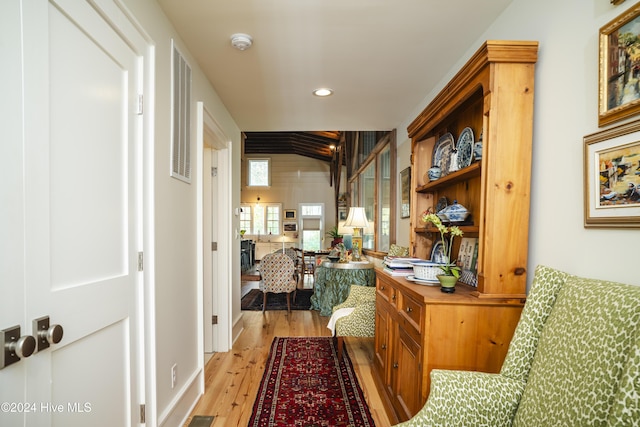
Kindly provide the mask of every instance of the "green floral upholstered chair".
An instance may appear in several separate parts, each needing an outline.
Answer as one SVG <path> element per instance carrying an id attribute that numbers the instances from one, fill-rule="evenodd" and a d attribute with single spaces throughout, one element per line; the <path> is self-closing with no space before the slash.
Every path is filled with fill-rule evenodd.
<path id="1" fill-rule="evenodd" d="M 358 337 L 373 337 L 375 333 L 375 317 L 376 287 L 363 286 L 357 285 L 351 285 L 348 297 L 345 301 L 333 307 L 333 314 L 329 321 L 329 328 L 335 331 L 338 345 L 338 356 L 342 359 L 343 339 L 345 336 Z M 343 313 L 348 313 L 345 315 L 340 315 Z"/>
<path id="2" fill-rule="evenodd" d="M 598 280 L 580 278 L 540 265 L 536 270 L 532 287 L 500 373 L 494 374 L 475 372 L 432 370 L 430 396 L 421 411 L 408 421 L 397 425 L 402 427 L 425 426 L 508 426 L 527 427 L 550 426 L 640 426 L 640 287 Z"/>

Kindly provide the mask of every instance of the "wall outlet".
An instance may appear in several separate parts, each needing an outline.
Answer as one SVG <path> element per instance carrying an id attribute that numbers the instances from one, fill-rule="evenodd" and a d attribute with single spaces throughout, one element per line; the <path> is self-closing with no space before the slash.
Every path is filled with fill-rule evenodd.
<path id="1" fill-rule="evenodd" d="M 174 364 L 171 368 L 171 388 L 173 389 L 175 386 L 177 382 L 177 364 Z"/>

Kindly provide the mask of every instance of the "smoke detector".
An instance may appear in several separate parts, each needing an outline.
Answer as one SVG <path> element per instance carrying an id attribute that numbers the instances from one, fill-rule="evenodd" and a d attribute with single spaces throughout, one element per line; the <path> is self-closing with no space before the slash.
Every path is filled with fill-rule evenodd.
<path id="1" fill-rule="evenodd" d="M 252 37 L 249 35 L 241 33 L 236 33 L 231 36 L 231 42 L 232 46 L 241 51 L 248 49 L 252 44 Z"/>

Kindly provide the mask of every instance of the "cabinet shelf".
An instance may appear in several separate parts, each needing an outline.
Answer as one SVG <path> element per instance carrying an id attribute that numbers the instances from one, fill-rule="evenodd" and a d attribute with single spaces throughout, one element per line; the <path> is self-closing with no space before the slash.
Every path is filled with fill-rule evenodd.
<path id="1" fill-rule="evenodd" d="M 436 180 L 428 182 L 428 183 L 416 188 L 416 193 L 426 193 L 435 191 L 457 183 L 462 182 L 474 177 L 480 176 L 482 167 L 482 161 L 478 161 L 465 168 L 458 170 Z"/>
<path id="2" fill-rule="evenodd" d="M 473 225 L 464 225 L 458 227 L 462 230 L 465 235 L 471 234 L 475 234 L 479 233 L 479 226 Z M 416 227 L 412 230 L 417 233 L 439 233 L 438 229 L 432 226 L 425 226 L 423 227 Z"/>

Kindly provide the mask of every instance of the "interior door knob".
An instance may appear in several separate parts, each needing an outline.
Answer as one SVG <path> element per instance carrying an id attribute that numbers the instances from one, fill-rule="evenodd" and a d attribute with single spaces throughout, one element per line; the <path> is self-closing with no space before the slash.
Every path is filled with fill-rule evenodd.
<path id="1" fill-rule="evenodd" d="M 20 358 L 25 358 L 30 356 L 34 353 L 36 346 L 36 341 L 34 337 L 30 335 L 26 335 L 21 337 L 16 341 L 8 344 L 9 350 L 13 352 Z"/>
<path id="2" fill-rule="evenodd" d="M 25 358 L 32 355 L 36 347 L 36 341 L 34 337 L 29 335 L 21 336 L 21 329 L 19 325 L 2 330 L 0 330 L 0 369 L 19 361 L 21 358 Z"/>
<path id="3" fill-rule="evenodd" d="M 38 331 L 39 338 L 43 338 L 47 340 L 51 344 L 56 344 L 60 342 L 63 336 L 63 329 L 61 325 L 56 324 L 51 326 L 45 331 Z"/>
<path id="4" fill-rule="evenodd" d="M 52 344 L 57 344 L 62 340 L 63 334 L 63 329 L 61 325 L 55 324 L 51 326 L 49 316 L 44 316 L 33 320 L 33 330 L 37 340 L 37 351 L 41 351 L 47 348 Z"/>

